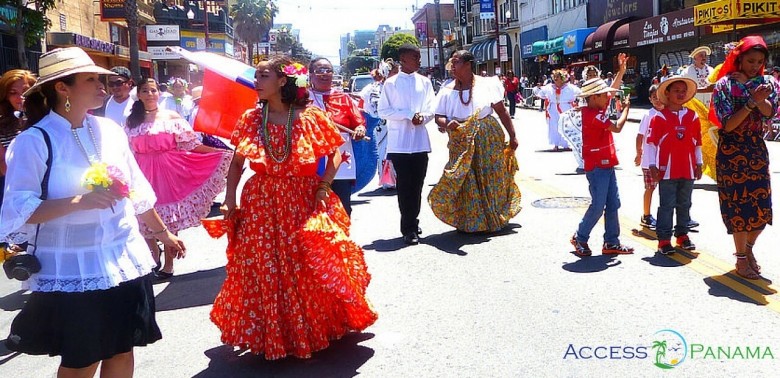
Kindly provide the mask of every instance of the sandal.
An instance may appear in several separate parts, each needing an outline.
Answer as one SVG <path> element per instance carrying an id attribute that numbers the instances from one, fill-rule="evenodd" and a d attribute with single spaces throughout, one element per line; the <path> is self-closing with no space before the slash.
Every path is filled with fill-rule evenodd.
<path id="1" fill-rule="evenodd" d="M 751 280 L 756 280 L 760 278 L 760 275 L 753 270 L 749 263 L 747 255 L 743 254 L 735 254 L 737 261 L 735 265 L 735 271 L 737 275 L 743 278 Z"/>
<path id="2" fill-rule="evenodd" d="M 753 253 L 753 248 L 754 244 L 748 243 L 746 244 L 747 250 L 746 254 L 748 261 L 749 265 L 756 273 L 760 274 L 761 272 L 761 266 L 757 264 L 757 262 Z"/>

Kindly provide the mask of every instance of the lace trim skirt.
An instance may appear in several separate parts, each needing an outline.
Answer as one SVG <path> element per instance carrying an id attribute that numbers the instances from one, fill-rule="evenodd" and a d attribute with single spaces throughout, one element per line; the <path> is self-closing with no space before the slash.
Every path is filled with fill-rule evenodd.
<path id="1" fill-rule="evenodd" d="M 10 333 L 6 341 L 6 347 L 10 350 L 35 355 L 61 356 L 61 366 L 69 368 L 83 368 L 118 354 L 129 352 L 136 346 L 145 346 L 161 339 L 161 333 L 155 319 L 155 305 L 151 277 L 147 275 L 106 290 L 99 290 L 73 293 L 61 292 L 33 292 L 24 307 L 12 322 Z"/>

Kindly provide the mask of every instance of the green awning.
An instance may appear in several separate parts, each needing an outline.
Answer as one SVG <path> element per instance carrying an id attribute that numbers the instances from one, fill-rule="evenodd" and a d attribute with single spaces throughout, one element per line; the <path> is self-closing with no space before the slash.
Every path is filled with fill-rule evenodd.
<path id="1" fill-rule="evenodd" d="M 563 36 L 557 38 L 545 41 L 537 41 L 532 44 L 532 55 L 536 56 L 539 55 L 546 55 L 555 53 L 563 51 Z"/>

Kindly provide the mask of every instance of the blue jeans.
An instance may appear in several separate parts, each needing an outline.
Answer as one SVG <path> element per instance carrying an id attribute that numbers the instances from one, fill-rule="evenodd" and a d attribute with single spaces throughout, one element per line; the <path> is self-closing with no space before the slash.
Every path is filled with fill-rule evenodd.
<path id="1" fill-rule="evenodd" d="M 592 199 L 591 203 L 584 215 L 580 223 L 577 231 L 576 238 L 579 242 L 587 243 L 591 232 L 594 227 L 603 214 L 605 219 L 605 224 L 604 243 L 615 244 L 619 244 L 619 238 L 620 230 L 618 218 L 618 210 L 620 207 L 620 202 L 615 172 L 614 168 L 595 168 L 594 170 L 586 172 L 586 177 L 589 183 L 589 189 Z"/>
<path id="2" fill-rule="evenodd" d="M 676 237 L 689 234 L 687 225 L 690 219 L 691 198 L 694 180 L 684 179 L 674 179 L 672 180 L 662 180 L 658 183 L 659 201 L 659 205 L 657 215 L 656 232 L 659 240 L 670 240 L 672 235 L 672 226 L 673 214 L 676 210 L 676 225 L 674 228 L 674 236 Z"/>

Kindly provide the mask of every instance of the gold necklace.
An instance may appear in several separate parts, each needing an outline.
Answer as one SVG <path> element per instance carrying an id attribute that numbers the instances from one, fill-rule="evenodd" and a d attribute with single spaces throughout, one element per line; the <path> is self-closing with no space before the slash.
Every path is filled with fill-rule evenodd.
<path id="1" fill-rule="evenodd" d="M 291 151 L 292 139 L 292 130 L 294 109 L 291 105 L 290 108 L 286 128 L 285 143 L 282 151 L 276 151 L 270 143 L 270 138 L 267 125 L 268 121 L 268 104 L 263 105 L 263 118 L 261 127 L 262 129 L 261 136 L 264 147 L 267 152 L 276 163 L 282 163 L 287 159 Z"/>

